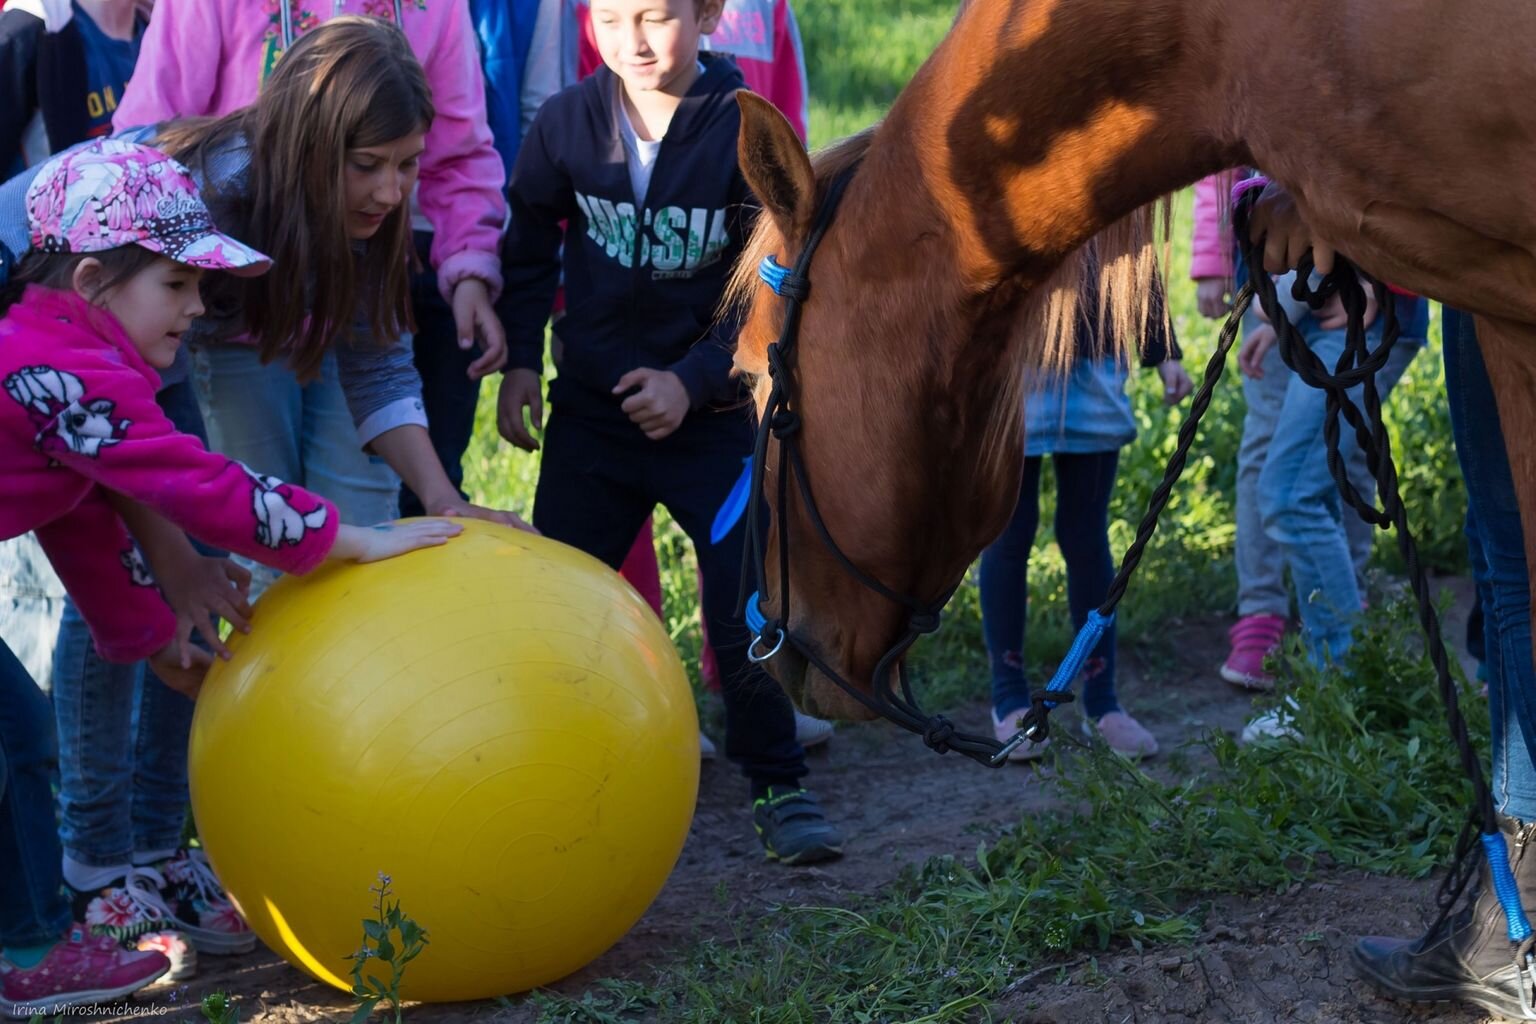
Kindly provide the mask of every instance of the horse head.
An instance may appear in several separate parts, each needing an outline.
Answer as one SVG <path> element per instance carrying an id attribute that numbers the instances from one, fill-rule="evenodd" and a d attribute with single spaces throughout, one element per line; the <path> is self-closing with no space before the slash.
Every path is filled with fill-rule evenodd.
<path id="1" fill-rule="evenodd" d="M 907 628 L 912 608 L 858 579 L 822 541 L 822 531 L 861 574 L 918 605 L 937 605 L 956 587 L 975 555 L 1005 526 L 1017 496 L 1022 457 L 1019 290 L 1007 288 L 977 301 L 957 278 L 949 234 L 940 225 L 893 214 L 893 203 L 920 210 L 923 199 L 865 187 L 862 177 L 874 161 L 900 161 L 900 151 L 876 151 L 870 131 L 821 154 L 814 165 L 788 124 L 768 104 L 743 92 L 740 155 L 743 172 L 765 207 L 732 282 L 731 295 L 744 309 L 736 366 L 752 378 L 760 416 L 771 387 L 767 353 L 784 328 L 786 303 L 757 273 L 764 256 L 791 267 L 804 247 L 831 180 L 852 173 L 836 215 L 814 254 L 790 373 L 803 482 L 788 481 L 780 466 L 785 440 L 769 440 L 762 491 L 774 511 L 766 533 L 763 612 L 783 618 L 779 550 L 787 541 L 791 563 L 786 627 L 793 638 L 866 695 L 890 681 L 872 679 L 877 665 Z M 767 665 L 801 706 L 842 717 L 870 717 L 870 713 L 788 643 Z M 783 517 L 776 510 L 783 487 Z"/>

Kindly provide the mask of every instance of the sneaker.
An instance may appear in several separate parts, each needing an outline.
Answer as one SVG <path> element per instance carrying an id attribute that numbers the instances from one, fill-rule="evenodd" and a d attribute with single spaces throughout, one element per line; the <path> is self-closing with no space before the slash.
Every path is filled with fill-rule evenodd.
<path id="1" fill-rule="evenodd" d="M 1230 683 L 1251 690 L 1273 690 L 1275 678 L 1264 669 L 1264 658 L 1277 648 L 1284 634 L 1286 621 L 1282 616 L 1266 614 L 1242 616 L 1229 631 L 1231 650 L 1219 671 L 1222 678 Z"/>
<path id="2" fill-rule="evenodd" d="M 1026 740 L 1010 751 L 1008 761 L 1021 762 L 1034 761 L 1043 757 L 1050 744 L 1050 738 L 1040 741 Z M 994 709 L 992 717 L 994 728 L 994 734 L 999 743 L 1007 743 L 1018 731 L 1018 718 L 1023 714 L 1013 715 L 1006 720 L 1000 718 Z"/>
<path id="3" fill-rule="evenodd" d="M 803 748 L 809 748 L 824 744 L 832 737 L 834 730 L 833 722 L 811 716 L 796 710 L 794 714 L 796 738 Z"/>
<path id="4" fill-rule="evenodd" d="M 110 1002 L 134 993 L 168 974 L 172 965 L 161 953 L 127 950 L 91 934 L 84 924 L 73 924 L 62 939 L 33 967 L 21 968 L 0 957 L 0 1013 L 10 1019 L 50 1018 L 75 1005 Z"/>
<path id="5" fill-rule="evenodd" d="M 826 819 L 816 798 L 804 788 L 770 787 L 766 795 L 755 800 L 753 806 L 754 826 L 764 847 L 767 858 L 791 865 L 808 864 L 842 856 L 843 837 Z"/>
<path id="6" fill-rule="evenodd" d="M 110 938 L 123 947 L 163 953 L 170 962 L 169 980 L 178 981 L 190 979 L 196 972 L 196 951 L 187 937 L 176 930 L 171 913 L 160 893 L 167 884 L 164 876 L 151 868 L 131 868 L 125 877 L 97 890 L 85 891 L 72 889 L 74 914 L 93 935 Z"/>
<path id="7" fill-rule="evenodd" d="M 1084 718 L 1082 724 L 1084 733 L 1091 739 L 1097 734 L 1114 753 L 1133 760 L 1154 756 L 1160 749 L 1154 736 L 1133 717 L 1123 711 L 1115 711 L 1105 714 L 1095 721 Z"/>
<path id="8" fill-rule="evenodd" d="M 716 746 L 709 738 L 709 737 L 701 732 L 699 735 L 701 760 L 708 761 L 714 761 L 717 757 L 717 750 Z"/>
<path id="9" fill-rule="evenodd" d="M 256 937 L 225 892 L 201 849 L 183 847 L 171 858 L 156 865 L 154 870 L 164 876 L 165 884 L 160 891 L 163 903 L 168 907 L 176 930 L 185 935 L 199 952 L 217 955 L 243 954 L 255 948 Z"/>
<path id="10" fill-rule="evenodd" d="M 1254 718 L 1247 723 L 1242 731 L 1239 741 L 1241 745 L 1249 745 L 1260 742 L 1278 740 L 1299 741 L 1303 738 L 1301 732 L 1294 726 L 1294 713 L 1300 709 L 1294 698 L 1288 696 L 1284 700 L 1283 704 Z"/>

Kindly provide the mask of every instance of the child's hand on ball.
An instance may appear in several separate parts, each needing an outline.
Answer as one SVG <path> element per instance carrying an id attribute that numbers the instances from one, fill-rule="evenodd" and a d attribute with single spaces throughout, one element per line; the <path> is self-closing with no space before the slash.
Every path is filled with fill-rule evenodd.
<path id="1" fill-rule="evenodd" d="M 462 532 L 463 526 L 446 519 L 425 519 L 404 523 L 384 523 L 372 527 L 340 526 L 330 556 L 365 563 L 387 559 L 424 547 L 441 545 Z"/>

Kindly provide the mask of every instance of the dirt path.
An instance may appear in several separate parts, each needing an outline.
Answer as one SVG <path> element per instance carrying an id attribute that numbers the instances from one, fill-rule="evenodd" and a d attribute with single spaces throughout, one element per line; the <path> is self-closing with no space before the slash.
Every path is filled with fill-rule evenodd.
<path id="1" fill-rule="evenodd" d="M 696 818 L 684 853 L 664 892 L 635 929 L 599 960 L 554 988 L 575 996 L 605 977 L 647 978 L 649 967 L 677 954 L 699 938 L 730 935 L 729 922 L 752 918 L 774 904 L 834 904 L 887 883 L 904 868 L 937 854 L 971 857 L 979 840 L 997 835 L 1020 815 L 1050 806 L 1051 785 L 1029 769 L 984 770 L 956 756 L 934 757 L 914 738 L 883 726 L 843 727 L 826 750 L 812 754 L 812 784 L 849 837 L 845 859 L 825 867 L 794 870 L 764 863 L 751 830 L 744 783 L 726 762 L 705 764 Z M 1338 873 L 1279 898 L 1225 902 L 1208 918 L 1207 933 L 1191 946 L 1151 948 L 1144 956 L 1128 949 L 1026 975 L 994 1007 L 993 1019 L 1058 1024 L 1143 1022 L 1247 1024 L 1302 1021 L 1329 1024 L 1400 1021 L 1484 1024 L 1488 1016 L 1451 1007 L 1416 1010 L 1379 1000 L 1351 975 L 1346 961 L 1350 934 L 1412 934 L 1422 930 L 1430 883 Z M 1236 732 L 1248 715 L 1249 699 L 1218 680 L 1212 670 L 1225 652 L 1225 621 L 1207 620 L 1173 625 L 1177 642 L 1123 656 L 1122 697 L 1168 749 L 1212 727 Z M 235 960 L 210 958 L 178 1002 L 194 1001 L 209 991 L 225 990 L 240 999 L 242 1021 L 270 1024 L 346 1019 L 355 1004 L 263 951 Z M 408 1018 L 418 1024 L 457 1024 L 468 1020 L 526 1024 L 535 1018 L 531 1008 L 482 1003 L 413 1008 Z M 986 729 L 986 709 L 978 705 L 955 716 L 964 727 Z M 163 1004 L 169 993 L 149 991 L 140 1002 Z"/>

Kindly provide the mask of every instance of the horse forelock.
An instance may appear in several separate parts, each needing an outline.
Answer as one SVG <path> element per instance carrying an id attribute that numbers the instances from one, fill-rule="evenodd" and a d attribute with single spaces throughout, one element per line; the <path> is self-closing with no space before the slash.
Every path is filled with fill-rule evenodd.
<path id="1" fill-rule="evenodd" d="M 754 229 L 745 242 L 742 253 L 729 278 L 722 299 L 722 312 L 748 318 L 762 282 L 757 274 L 763 258 L 772 255 L 784 266 L 791 266 L 799 254 L 803 239 L 786 239 L 770 214 L 763 213 L 758 216 Z M 819 206 L 831 181 L 842 171 L 860 160 L 867 153 L 879 124 L 834 143 L 811 156 L 816 183 L 816 201 Z M 744 318 L 744 328 L 739 337 L 736 364 L 739 370 L 753 377 L 766 371 L 766 347 L 776 338 L 768 331 Z M 772 318 L 774 325 L 781 321 L 777 315 Z"/>

